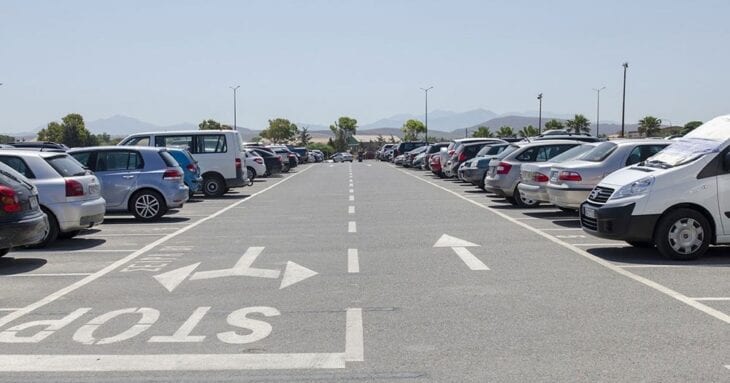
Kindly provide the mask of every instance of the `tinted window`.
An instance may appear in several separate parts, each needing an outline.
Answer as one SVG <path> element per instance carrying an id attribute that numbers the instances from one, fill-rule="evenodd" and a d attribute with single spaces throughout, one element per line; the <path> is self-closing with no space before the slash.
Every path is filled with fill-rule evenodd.
<path id="1" fill-rule="evenodd" d="M 19 173 L 23 175 L 28 178 L 36 178 L 32 172 L 28 167 L 26 163 L 20 158 L 16 157 L 0 156 L 0 162 L 4 163 Z"/>
<path id="2" fill-rule="evenodd" d="M 608 156 L 616 150 L 617 146 L 615 143 L 605 142 L 598 145 L 592 150 L 583 155 L 580 159 L 582 160 L 594 162 L 600 162 L 607 158 Z"/>
<path id="3" fill-rule="evenodd" d="M 198 153 L 223 153 L 227 152 L 227 146 L 226 139 L 225 135 L 202 135 L 197 137 L 197 146 L 195 152 Z"/>
<path id="4" fill-rule="evenodd" d="M 559 145 L 557 146 L 544 146 L 540 148 L 535 159 L 536 162 L 544 162 L 558 155 L 575 146 L 576 145 Z"/>
<path id="5" fill-rule="evenodd" d="M 577 158 L 582 154 L 587 152 L 594 147 L 590 145 L 580 145 L 567 150 L 560 154 L 552 158 L 551 161 L 556 162 L 562 162 L 570 159 Z"/>
<path id="6" fill-rule="evenodd" d="M 144 165 L 139 153 L 131 151 L 118 151 L 104 151 L 98 152 L 97 157 L 96 165 L 94 169 L 96 171 L 118 171 L 127 170 L 142 169 Z"/>
<path id="7" fill-rule="evenodd" d="M 150 145 L 150 141 L 148 136 L 143 136 L 141 137 L 136 137 L 129 139 L 126 143 L 125 141 L 124 145 L 131 146 L 148 146 Z"/>
<path id="8" fill-rule="evenodd" d="M 52 157 L 44 159 L 63 177 L 78 176 L 86 174 L 86 171 L 81 164 L 72 157 L 67 155 Z"/>
<path id="9" fill-rule="evenodd" d="M 514 158 L 519 161 L 531 162 L 536 157 L 539 150 L 539 148 L 537 147 L 532 147 L 527 149 L 526 149 L 516 157 Z"/>
<path id="10" fill-rule="evenodd" d="M 160 147 L 174 146 L 183 147 L 189 150 L 193 149 L 193 137 L 189 135 L 168 135 L 164 136 L 155 136 L 155 146 Z"/>
<path id="11" fill-rule="evenodd" d="M 168 167 L 174 167 L 179 166 L 178 162 L 175 159 L 169 152 L 165 151 L 162 151 L 158 153 Z"/>
<path id="12" fill-rule="evenodd" d="M 91 168 L 90 163 L 89 163 L 91 158 L 92 152 L 81 152 L 77 153 L 74 153 L 70 155 L 77 161 L 87 168 Z"/>
<path id="13" fill-rule="evenodd" d="M 627 166 L 635 164 L 644 161 L 655 154 L 662 150 L 666 146 L 662 145 L 641 145 L 634 148 L 630 153 L 627 159 L 626 164 Z"/>

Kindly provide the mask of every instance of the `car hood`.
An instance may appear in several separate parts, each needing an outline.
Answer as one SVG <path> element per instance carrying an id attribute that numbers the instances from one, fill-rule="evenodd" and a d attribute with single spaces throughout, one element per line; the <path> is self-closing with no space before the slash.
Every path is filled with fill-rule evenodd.
<path id="1" fill-rule="evenodd" d="M 675 169 L 667 169 L 649 168 L 636 165 L 620 169 L 606 176 L 599 184 L 609 186 L 616 188 L 633 183 L 634 182 L 650 176 L 656 176 Z"/>

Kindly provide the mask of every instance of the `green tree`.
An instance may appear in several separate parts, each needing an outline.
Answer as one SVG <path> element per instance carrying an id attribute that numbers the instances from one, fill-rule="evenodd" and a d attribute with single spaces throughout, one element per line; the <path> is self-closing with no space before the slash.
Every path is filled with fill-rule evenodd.
<path id="1" fill-rule="evenodd" d="M 564 126 L 562 122 L 556 119 L 551 119 L 544 124 L 545 130 L 555 130 L 564 129 Z"/>
<path id="2" fill-rule="evenodd" d="M 319 150 L 323 152 L 326 158 L 330 157 L 331 155 L 335 153 L 335 151 L 334 147 L 328 144 L 318 143 L 310 143 L 307 147 L 308 149 L 313 150 Z"/>
<path id="3" fill-rule="evenodd" d="M 501 138 L 504 137 L 514 137 L 515 135 L 514 131 L 513 130 L 510 126 L 502 126 L 497 130 L 496 135 L 496 136 Z"/>
<path id="4" fill-rule="evenodd" d="M 260 143 L 262 141 L 262 137 L 261 137 L 258 135 L 251 138 L 252 143 L 253 142 L 256 143 Z"/>
<path id="5" fill-rule="evenodd" d="M 472 137 L 489 138 L 494 137 L 494 134 L 491 132 L 489 127 L 484 126 L 480 126 L 472 133 Z"/>
<path id="6" fill-rule="evenodd" d="M 591 131 L 590 127 L 591 123 L 584 115 L 580 114 L 575 114 L 574 118 L 566 121 L 566 125 L 569 131 L 571 130 L 577 134 L 586 133 L 590 133 Z"/>
<path id="7" fill-rule="evenodd" d="M 523 127 L 518 133 L 519 136 L 524 138 L 537 136 L 539 133 L 538 134 L 538 129 L 531 125 L 530 125 Z"/>
<path id="8" fill-rule="evenodd" d="M 330 125 L 330 129 L 334 135 L 333 147 L 339 152 L 347 150 L 347 139 L 352 136 L 356 134 L 357 124 L 357 120 L 349 117 L 343 116 L 338 119 L 333 125 Z"/>
<path id="9" fill-rule="evenodd" d="M 308 132 L 308 128 L 304 127 L 299 133 L 299 145 L 305 147 L 309 144 L 311 140 L 311 136 Z"/>
<path id="10" fill-rule="evenodd" d="M 38 140 L 43 141 L 51 141 L 64 144 L 70 147 L 74 147 L 93 146 L 98 144 L 98 139 L 85 128 L 83 117 L 79 114 L 72 113 L 63 117 L 61 123 L 55 121 L 48 124 L 46 128 L 42 129 L 38 134 Z"/>
<path id="11" fill-rule="evenodd" d="M 647 137 L 655 137 L 660 133 L 662 120 L 658 118 L 651 116 L 646 116 L 639 121 L 638 133 Z"/>
<path id="12" fill-rule="evenodd" d="M 198 126 L 200 131 L 201 130 L 220 130 L 222 129 L 222 125 L 218 122 L 217 121 L 212 119 L 207 119 L 209 120 L 203 120 Z"/>
<path id="13" fill-rule="evenodd" d="M 379 134 L 377 137 L 376 142 L 379 147 L 382 147 L 385 143 L 386 142 L 382 134 Z"/>
<path id="14" fill-rule="evenodd" d="M 293 139 L 297 135 L 298 131 L 297 126 L 286 119 L 281 118 L 277 118 L 269 121 L 269 127 L 260 132 L 260 136 L 273 142 L 274 143 L 287 143 Z"/>
<path id="15" fill-rule="evenodd" d="M 684 125 L 681 131 L 681 134 L 684 135 L 690 132 L 700 126 L 704 122 L 700 121 L 690 121 Z"/>
<path id="16" fill-rule="evenodd" d="M 424 133 L 425 135 L 426 130 L 425 125 L 420 120 L 410 119 L 405 122 L 401 128 L 401 130 L 404 134 L 403 139 L 405 141 L 414 141 L 418 139 L 419 134 Z"/>
<path id="17" fill-rule="evenodd" d="M 15 142 L 15 138 L 11 136 L 5 135 L 0 135 L 0 144 L 10 144 Z"/>

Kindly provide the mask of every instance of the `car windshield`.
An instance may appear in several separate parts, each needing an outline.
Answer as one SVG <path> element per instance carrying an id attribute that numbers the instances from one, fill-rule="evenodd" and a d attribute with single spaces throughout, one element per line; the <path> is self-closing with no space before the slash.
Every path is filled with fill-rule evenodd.
<path id="1" fill-rule="evenodd" d="M 550 159 L 551 162 L 557 163 L 566 161 L 572 159 L 579 158 L 582 154 L 586 153 L 595 147 L 594 145 L 583 144 L 585 145 L 580 145 L 572 148 Z"/>
<path id="2" fill-rule="evenodd" d="M 618 146 L 616 143 L 610 142 L 604 142 L 599 144 L 576 159 L 592 162 L 601 162 L 606 159 L 609 155 L 615 151 Z"/>
<path id="3" fill-rule="evenodd" d="M 655 155 L 647 159 L 643 165 L 651 167 L 669 168 L 681 165 L 692 161 L 709 153 L 718 153 L 724 144 L 724 143 L 713 140 L 694 138 L 681 138 L 676 141 Z"/>
<path id="4" fill-rule="evenodd" d="M 81 164 L 70 156 L 66 155 L 61 156 L 50 157 L 45 159 L 48 164 L 59 174 L 63 177 L 68 177 L 85 175 L 87 171 Z"/>

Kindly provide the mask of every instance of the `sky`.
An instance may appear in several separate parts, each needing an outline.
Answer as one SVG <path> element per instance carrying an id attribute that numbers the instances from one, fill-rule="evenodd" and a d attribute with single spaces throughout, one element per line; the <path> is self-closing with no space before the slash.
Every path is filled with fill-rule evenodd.
<path id="1" fill-rule="evenodd" d="M 676 125 L 730 113 L 727 96 L 730 30 L 726 19 L 730 11 L 729 1 L 519 1 L 427 1 L 423 0 L 253 1 L 67 1 L 0 0 L 0 132 L 31 131 L 69 113 L 80 113 L 88 121 L 122 114 L 162 126 L 211 118 L 230 124 L 233 120 L 232 85 L 238 85 L 238 125 L 254 129 L 265 128 L 268 119 L 279 117 L 312 124 L 328 124 L 345 114 L 364 124 L 399 113 L 423 113 L 423 87 L 434 86 L 429 93 L 429 110 L 461 111 L 482 108 L 498 112 L 537 110 L 537 93 L 544 93 L 543 110 L 559 114 L 582 113 L 594 121 L 597 95 L 591 88 L 606 87 L 601 93 L 601 121 L 621 121 L 622 62 L 628 61 L 626 122 L 634 122 L 646 115 L 657 116 Z"/>

